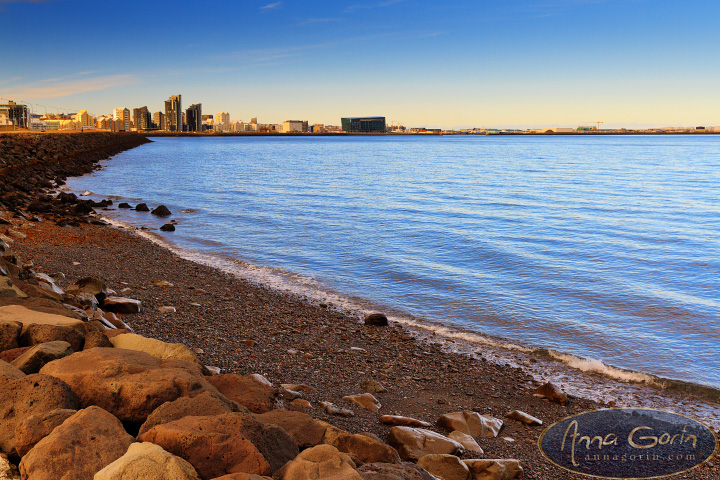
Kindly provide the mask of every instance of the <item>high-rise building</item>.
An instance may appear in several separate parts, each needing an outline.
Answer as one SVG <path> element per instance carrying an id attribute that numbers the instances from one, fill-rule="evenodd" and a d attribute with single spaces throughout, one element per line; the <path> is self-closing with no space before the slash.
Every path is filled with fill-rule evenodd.
<path id="1" fill-rule="evenodd" d="M 159 111 L 153 114 L 153 120 L 154 128 L 162 130 L 166 130 L 165 120 L 165 116 L 166 115 Z"/>
<path id="2" fill-rule="evenodd" d="M 133 109 L 133 118 L 135 129 L 138 131 L 150 130 L 151 126 L 151 116 L 147 106 L 142 107 Z"/>
<path id="3" fill-rule="evenodd" d="M 13 126 L 18 127 L 27 128 L 29 119 L 27 106 L 23 104 L 18 104 L 13 101 L 8 101 L 8 104 L 0 104 L 0 114 L 6 117 L 6 120 L 10 122 Z"/>
<path id="4" fill-rule="evenodd" d="M 127 108 L 118 107 L 113 110 L 113 120 L 117 121 L 117 127 L 119 131 L 130 131 L 130 110 Z"/>
<path id="5" fill-rule="evenodd" d="M 230 124 L 230 116 L 228 112 L 218 112 L 216 115 L 215 120 L 215 124 L 221 124 L 226 125 Z"/>
<path id="6" fill-rule="evenodd" d="M 346 117 L 341 119 L 342 130 L 351 133 L 386 133 L 386 122 L 385 117 Z"/>
<path id="7" fill-rule="evenodd" d="M 199 132 L 203 130 L 202 119 L 202 113 L 201 104 L 193 104 L 186 110 L 186 114 L 187 130 L 194 132 Z"/>
<path id="8" fill-rule="evenodd" d="M 170 97 L 165 103 L 165 120 L 166 126 L 165 130 L 172 132 L 181 132 L 184 130 L 183 125 L 183 116 L 181 104 L 181 95 L 175 95 Z"/>

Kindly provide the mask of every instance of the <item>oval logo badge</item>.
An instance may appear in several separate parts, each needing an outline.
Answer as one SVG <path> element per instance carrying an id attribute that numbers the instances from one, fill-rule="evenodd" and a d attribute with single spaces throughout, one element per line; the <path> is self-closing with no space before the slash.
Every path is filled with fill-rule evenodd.
<path id="1" fill-rule="evenodd" d="M 593 477 L 616 479 L 645 479 L 661 477 L 682 472 L 700 465 L 710 459 L 718 450 L 718 441 L 714 433 L 705 425 L 688 417 L 665 411 L 635 408 L 621 408 L 591 411 L 569 417 L 548 427 L 539 438 L 538 444 L 544 456 L 554 464 L 572 472 Z"/>

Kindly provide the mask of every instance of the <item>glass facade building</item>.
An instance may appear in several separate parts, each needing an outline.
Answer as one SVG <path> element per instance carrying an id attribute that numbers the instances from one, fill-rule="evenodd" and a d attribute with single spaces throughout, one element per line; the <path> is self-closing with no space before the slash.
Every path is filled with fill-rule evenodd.
<path id="1" fill-rule="evenodd" d="M 341 119 L 342 131 L 350 133 L 386 133 L 386 122 L 385 117 L 345 117 Z"/>

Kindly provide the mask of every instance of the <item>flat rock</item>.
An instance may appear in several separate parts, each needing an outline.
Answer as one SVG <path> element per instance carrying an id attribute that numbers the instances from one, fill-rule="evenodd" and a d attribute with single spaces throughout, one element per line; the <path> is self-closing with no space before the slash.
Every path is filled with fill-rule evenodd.
<path id="1" fill-rule="evenodd" d="M 408 417 L 391 415 L 382 415 L 379 420 L 382 424 L 393 426 L 402 426 L 423 428 L 424 427 L 431 427 L 432 425 L 428 422 L 423 421 Z"/>
<path id="2" fill-rule="evenodd" d="M 20 463 L 21 476 L 35 480 L 92 480 L 96 473 L 125 454 L 127 450 L 134 440 L 132 436 L 128 435 L 119 420 L 109 413 L 98 407 L 89 407 L 74 414 L 57 427 L 48 435 L 37 443 L 22 459 Z"/>
<path id="3" fill-rule="evenodd" d="M 326 428 L 325 426 L 308 415 L 304 413 L 279 409 L 268 412 L 254 416 L 260 421 L 266 424 L 273 424 L 277 425 L 290 434 L 301 449 L 312 447 L 321 443 L 325 434 Z"/>
<path id="4" fill-rule="evenodd" d="M 229 473 L 242 472 L 260 475 L 270 475 L 298 455 L 298 448 L 291 436 L 279 427 L 262 423 L 254 419 L 250 414 L 238 413 L 230 413 L 224 415 L 187 417 L 168 423 L 156 426 L 138 437 L 142 441 L 148 441 L 159 445 L 169 452 L 183 458 L 192 464 L 202 479 L 210 479 Z"/>
<path id="5" fill-rule="evenodd" d="M 474 438 L 466 433 L 458 431 L 452 431 L 447 437 L 456 441 L 462 445 L 467 450 L 465 451 L 474 452 L 480 454 L 484 453 L 482 449 L 478 444 Z"/>
<path id="6" fill-rule="evenodd" d="M 141 301 L 124 297 L 111 296 L 106 298 L 103 302 L 102 305 L 105 310 L 116 313 L 131 314 L 139 313 L 141 308 Z"/>
<path id="7" fill-rule="evenodd" d="M 144 352 L 157 358 L 164 359 L 173 359 L 201 365 L 200 360 L 194 352 L 184 345 L 179 343 L 168 343 L 158 340 L 141 336 L 136 334 L 127 333 L 114 336 L 110 341 L 115 348 L 119 348 Z"/>
<path id="8" fill-rule="evenodd" d="M 354 411 L 340 407 L 330 402 L 326 401 L 319 402 L 322 407 L 328 414 L 337 416 L 348 417 L 355 417 Z"/>
<path id="9" fill-rule="evenodd" d="M 518 480 L 523 478 L 523 469 L 517 459 L 471 459 L 462 461 L 468 466 L 471 473 L 472 480 Z"/>
<path id="10" fill-rule="evenodd" d="M 314 387 L 303 384 L 281 384 L 282 387 L 288 390 L 294 391 L 297 392 L 316 392 L 316 389 Z"/>
<path id="11" fill-rule="evenodd" d="M 31 346 L 56 341 L 63 341 L 69 343 L 74 351 L 79 351 L 83 349 L 85 333 L 78 328 L 60 325 L 40 324 L 29 324 L 20 338 L 20 346 Z"/>
<path id="12" fill-rule="evenodd" d="M 433 454 L 422 456 L 416 464 L 426 470 L 431 474 L 443 480 L 470 480 L 471 476 L 468 466 L 462 462 L 459 458 L 453 455 Z"/>
<path id="13" fill-rule="evenodd" d="M 326 427 L 325 434 L 323 438 L 322 443 L 334 446 L 341 452 L 353 455 L 364 463 L 396 463 L 400 461 L 397 451 L 388 445 L 368 434 L 353 434 L 328 423 L 320 420 L 316 421 Z"/>
<path id="14" fill-rule="evenodd" d="M 4 320 L 0 320 L 0 351 L 14 349 L 19 347 L 19 340 L 22 328 L 22 324 L 20 322 Z"/>
<path id="15" fill-rule="evenodd" d="M 366 463 L 356 470 L 362 476 L 364 480 L 437 480 L 437 478 L 428 473 L 426 470 L 412 463 L 405 462 L 397 464 L 377 463 Z"/>
<path id="16" fill-rule="evenodd" d="M 56 409 L 51 411 L 29 416 L 18 423 L 15 428 L 16 453 L 21 457 L 28 453 L 32 447 L 52 432 L 54 429 L 76 413 L 78 411 L 71 409 Z"/>
<path id="17" fill-rule="evenodd" d="M 287 408 L 292 411 L 296 411 L 306 413 L 313 410 L 312 404 L 308 400 L 297 398 L 287 403 Z"/>
<path id="18" fill-rule="evenodd" d="M 95 475 L 93 480 L 201 480 L 194 468 L 189 462 L 166 451 L 160 446 L 147 442 L 141 443 L 132 443 L 125 454 L 104 468 Z"/>
<path id="19" fill-rule="evenodd" d="M 506 417 L 520 422 L 530 426 L 541 426 L 543 422 L 539 419 L 524 412 L 519 410 L 514 410 L 505 415 Z"/>
<path id="20" fill-rule="evenodd" d="M 216 394 L 217 390 L 205 379 L 197 365 L 177 360 L 163 360 L 142 352 L 116 348 L 93 348 L 50 363 L 44 366 L 41 372 L 56 377 L 67 383 L 79 397 L 83 407 L 94 405 L 100 406 L 124 421 L 142 424 L 154 410 L 164 403 L 182 397 L 194 397 L 207 390 Z"/>
<path id="21" fill-rule="evenodd" d="M 240 375 L 232 373 L 208 377 L 208 381 L 217 388 L 217 390 L 229 399 L 235 401 L 244 406 L 252 413 L 264 413 L 272 410 L 279 406 L 278 401 L 279 391 L 265 380 L 252 375 Z"/>
<path id="22" fill-rule="evenodd" d="M 77 318 L 72 318 L 67 316 L 41 312 L 27 308 L 21 305 L 7 305 L 0 307 L 0 321 L 5 321 L 18 322 L 23 325 L 21 335 L 25 331 L 30 324 L 39 324 L 56 325 L 72 327 L 83 328 L 83 322 Z"/>
<path id="23" fill-rule="evenodd" d="M 170 402 L 166 402 L 153 411 L 139 429 L 139 435 L 143 434 L 155 426 L 181 419 L 187 416 L 195 416 L 200 415 L 205 416 L 226 414 L 232 411 L 228 404 L 219 399 L 210 392 L 204 392 L 194 398 L 182 397 Z"/>
<path id="24" fill-rule="evenodd" d="M 355 470 L 355 464 L 347 454 L 340 452 L 334 447 L 330 445 L 319 445 L 302 452 L 292 461 L 283 467 L 274 478 L 281 480 L 318 480 L 322 479 L 333 480 L 363 480 L 362 476 Z"/>
<path id="25" fill-rule="evenodd" d="M 26 374 L 10 363 L 0 359 L 0 376 L 18 379 L 16 378 L 22 378 L 26 376 Z"/>
<path id="26" fill-rule="evenodd" d="M 378 399 L 369 393 L 360 394 L 345 396 L 341 399 L 344 401 L 359 406 L 365 409 L 373 412 L 377 412 L 381 408 L 381 404 Z"/>
<path id="27" fill-rule="evenodd" d="M 440 454 L 461 455 L 465 450 L 461 444 L 438 433 L 426 429 L 398 426 L 391 428 L 388 434 L 388 443 L 397 450 L 400 456 L 404 460 L 417 460 L 422 457 L 429 454 Z"/>
<path id="28" fill-rule="evenodd" d="M 22 378 L 16 379 L 0 376 L 0 452 L 11 453 L 15 450 L 15 429 L 18 423 L 30 416 L 46 413 L 56 409 L 77 409 L 79 405 L 78 399 L 67 384 L 58 379 L 45 375 L 33 374 Z"/>
<path id="29" fill-rule="evenodd" d="M 481 415 L 478 413 L 470 411 L 463 411 L 445 414 L 440 417 L 437 422 L 438 426 L 451 431 L 456 430 L 475 437 L 491 438 L 497 436 L 503 424 L 502 420 L 486 415 Z"/>
<path id="30" fill-rule="evenodd" d="M 36 345 L 30 348 L 10 363 L 26 374 L 38 373 L 44 365 L 55 360 L 70 356 L 73 352 L 72 347 L 68 342 L 62 341 L 54 341 Z"/>
<path id="31" fill-rule="evenodd" d="M 169 314 L 176 313 L 177 311 L 175 307 L 171 306 L 159 306 L 161 307 L 157 307 L 157 311 L 162 314 Z"/>

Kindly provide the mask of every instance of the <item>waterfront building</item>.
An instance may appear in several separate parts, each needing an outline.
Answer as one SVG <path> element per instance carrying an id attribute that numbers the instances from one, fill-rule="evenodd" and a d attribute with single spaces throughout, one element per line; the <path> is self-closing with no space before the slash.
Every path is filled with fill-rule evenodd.
<path id="1" fill-rule="evenodd" d="M 283 133 L 298 132 L 307 133 L 309 129 L 308 128 L 308 121 L 292 120 L 288 120 L 283 123 L 281 131 Z"/>
<path id="2" fill-rule="evenodd" d="M 342 131 L 350 133 L 386 133 L 386 121 L 385 117 L 345 117 L 341 119 Z"/>
<path id="3" fill-rule="evenodd" d="M 89 129 L 87 128 L 94 129 L 94 121 L 93 117 L 88 114 L 86 110 L 80 110 L 74 117 L 75 122 L 77 123 L 80 129 Z"/>
<path id="4" fill-rule="evenodd" d="M 130 110 L 127 108 L 118 107 L 113 110 L 113 120 L 117 121 L 117 131 L 130 131 Z"/>
<path id="5" fill-rule="evenodd" d="M 26 105 L 17 103 L 9 100 L 7 104 L 0 104 L 0 115 L 4 115 L 6 117 L 6 121 L 15 127 L 27 128 L 29 121 L 29 113 Z"/>
<path id="6" fill-rule="evenodd" d="M 152 128 L 151 116 L 147 106 L 142 107 L 133 109 L 133 120 L 136 131 L 144 131 L 148 130 Z"/>
<path id="7" fill-rule="evenodd" d="M 166 130 L 165 120 L 165 116 L 166 115 L 159 111 L 153 114 L 153 120 L 154 128 L 161 130 Z"/>
<path id="8" fill-rule="evenodd" d="M 230 116 L 228 112 L 218 112 L 215 117 L 215 124 L 228 125 L 230 124 Z"/>
<path id="9" fill-rule="evenodd" d="M 175 95 L 169 97 L 167 101 L 165 101 L 165 130 L 172 132 L 183 132 L 183 117 L 181 101 L 181 95 Z"/>
<path id="10" fill-rule="evenodd" d="M 186 111 L 186 118 L 187 130 L 194 132 L 199 132 L 203 130 L 202 121 L 202 113 L 201 104 L 192 104 Z"/>

